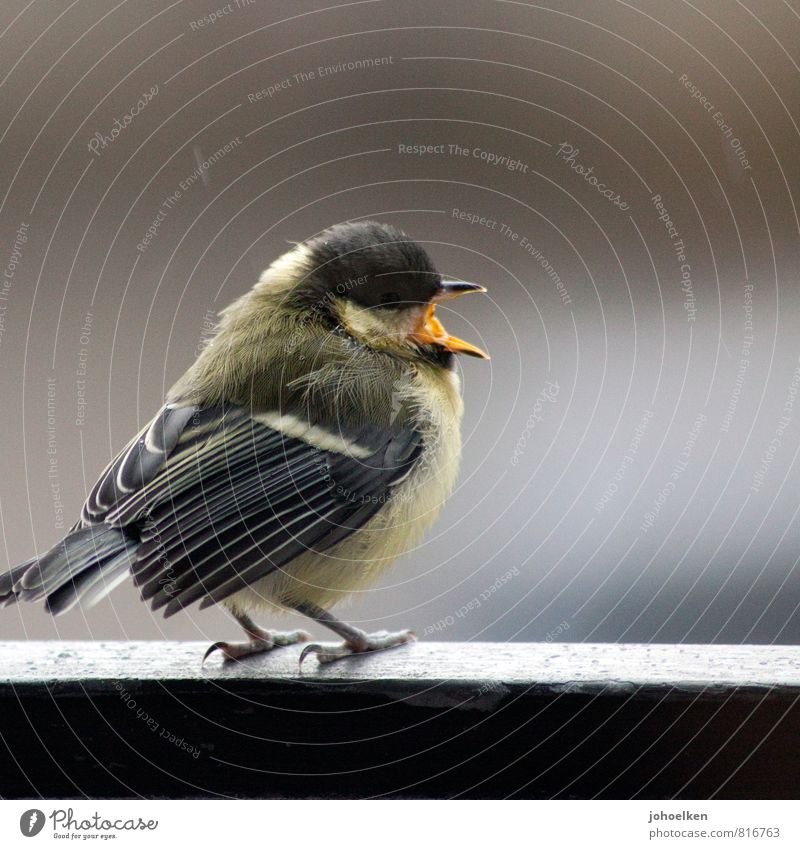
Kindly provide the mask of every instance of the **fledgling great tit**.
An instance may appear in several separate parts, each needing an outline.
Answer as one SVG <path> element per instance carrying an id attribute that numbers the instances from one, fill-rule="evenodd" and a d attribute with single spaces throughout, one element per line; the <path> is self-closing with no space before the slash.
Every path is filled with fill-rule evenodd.
<path id="1" fill-rule="evenodd" d="M 336 632 L 345 642 L 336 646 L 307 645 L 300 659 L 313 652 L 320 662 L 401 645 L 414 639 L 413 631 L 368 634 L 335 618 L 328 609 L 350 593 L 368 586 L 399 556 L 417 544 L 453 488 L 461 451 L 460 426 L 462 403 L 453 355 L 460 353 L 486 358 L 485 352 L 448 334 L 433 312 L 438 303 L 466 293 L 486 291 L 480 284 L 444 281 L 424 250 L 399 230 L 373 222 L 339 224 L 298 245 L 273 262 L 253 288 L 223 311 L 215 336 L 169 393 L 164 407 L 101 474 L 69 535 L 50 550 L 0 576 L 0 601 L 44 599 L 51 614 L 95 603 L 131 574 L 144 599 L 167 617 L 194 603 L 223 604 L 246 630 L 247 643 L 211 645 L 229 660 L 309 639 L 305 632 L 278 633 L 261 629 L 250 614 L 294 609 Z"/>

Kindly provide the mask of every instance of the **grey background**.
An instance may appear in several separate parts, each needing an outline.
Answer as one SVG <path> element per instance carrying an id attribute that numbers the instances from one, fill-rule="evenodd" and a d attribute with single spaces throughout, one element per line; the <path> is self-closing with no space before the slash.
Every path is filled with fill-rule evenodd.
<path id="1" fill-rule="evenodd" d="M 798 387 L 798 244 L 800 7 L 794 2 L 438 2 L 244 2 L 204 28 L 192 23 L 218 8 L 207 2 L 7 3 L 0 9 L 0 248 L 6 288 L 0 303 L 0 387 L 2 568 L 45 550 L 60 538 L 58 495 L 68 527 L 100 470 L 158 407 L 165 390 L 191 362 L 209 317 L 242 292 L 285 246 L 338 221 L 368 216 L 393 222 L 427 245 L 443 273 L 484 283 L 491 295 L 462 301 L 446 318 L 448 329 L 489 349 L 492 362 L 461 360 L 466 404 L 464 462 L 458 490 L 425 543 L 346 613 L 367 628 L 412 626 L 427 639 L 796 642 L 800 636 L 798 557 L 800 401 L 786 404 Z M 123 586 L 99 606 L 51 620 L 37 607 L 11 607 L 0 612 L 1 638 L 223 638 L 237 633 L 222 611 L 191 612 L 164 622 L 139 602 L 132 586 Z M 696 313 L 691 322 L 672 241 L 652 202 L 659 193 L 685 246 Z M 136 249 L 165 201 L 204 161 L 238 136 L 238 146 L 212 163 L 168 211 L 144 253 Z M 580 150 L 577 159 L 629 205 L 618 209 L 556 154 L 562 142 Z M 159 93 L 97 157 L 87 147 L 95 133 L 107 134 L 153 85 Z M 457 144 L 471 152 L 418 157 L 399 153 L 400 144 Z M 295 79 L 322 66 L 381 57 L 384 64 Z M 518 159 L 526 168 L 511 172 L 471 155 L 477 149 Z M 713 117 L 718 110 L 747 156 L 746 169 Z M 11 281 L 6 275 L 20 224 L 29 225 Z M 458 219 L 455 208 L 498 222 L 494 229 Z M 714 106 L 707 111 L 680 80 L 684 74 Z M 748 299 L 752 299 L 752 343 L 743 362 Z M 254 102 L 247 96 L 287 79 L 289 85 Z M 548 380 L 559 384 L 552 401 L 536 402 Z M 565 284 L 565 304 L 538 255 Z M 602 509 L 596 505 L 612 482 L 619 487 Z M 651 528 L 642 527 L 657 500 L 663 501 Z M 645 410 L 653 415 L 632 449 Z"/>

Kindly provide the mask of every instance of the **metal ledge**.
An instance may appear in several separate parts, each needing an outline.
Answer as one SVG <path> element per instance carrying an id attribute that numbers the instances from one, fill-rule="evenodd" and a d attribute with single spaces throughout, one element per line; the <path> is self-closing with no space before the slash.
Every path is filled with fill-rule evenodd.
<path id="1" fill-rule="evenodd" d="M 0 644 L 0 795 L 6 798 L 365 797 L 415 797 L 796 798 L 800 785 L 800 647 L 591 644 L 425 643 L 321 667 L 310 657 L 300 672 L 297 646 L 235 664 L 212 660 L 201 670 L 204 643 L 90 643 L 21 642 Z"/>

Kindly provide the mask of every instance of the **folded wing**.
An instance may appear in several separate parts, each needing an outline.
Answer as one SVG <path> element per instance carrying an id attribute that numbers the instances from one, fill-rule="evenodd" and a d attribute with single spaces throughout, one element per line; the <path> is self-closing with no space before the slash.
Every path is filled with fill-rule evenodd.
<path id="1" fill-rule="evenodd" d="M 198 600 L 203 606 L 219 601 L 281 567 L 308 550 L 324 551 L 362 526 L 391 499 L 394 487 L 408 475 L 421 454 L 421 435 L 411 426 L 343 430 L 305 422 L 295 415 L 253 414 L 232 405 L 209 408 L 166 407 L 107 469 L 90 494 L 83 511 L 82 527 L 112 527 L 135 533 L 138 542 L 129 566 L 145 600 L 168 616 Z"/>

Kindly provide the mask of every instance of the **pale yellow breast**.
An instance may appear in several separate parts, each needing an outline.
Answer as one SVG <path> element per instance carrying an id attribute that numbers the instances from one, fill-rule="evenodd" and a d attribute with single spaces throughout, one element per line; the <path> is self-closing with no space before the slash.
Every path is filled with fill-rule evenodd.
<path id="1" fill-rule="evenodd" d="M 460 423 L 463 409 L 458 376 L 453 372 L 426 366 L 424 371 L 409 382 L 407 389 L 419 406 L 424 445 L 423 454 L 409 477 L 397 486 L 392 496 L 367 525 L 324 554 L 309 552 L 296 559 L 282 570 L 274 572 L 251 587 L 236 594 L 228 600 L 229 606 L 243 612 L 274 611 L 302 602 L 328 607 L 338 603 L 354 591 L 366 589 L 399 557 L 411 551 L 420 543 L 425 532 L 435 520 L 453 489 L 457 475 L 461 451 Z M 422 380 L 428 391 L 422 392 Z"/>

